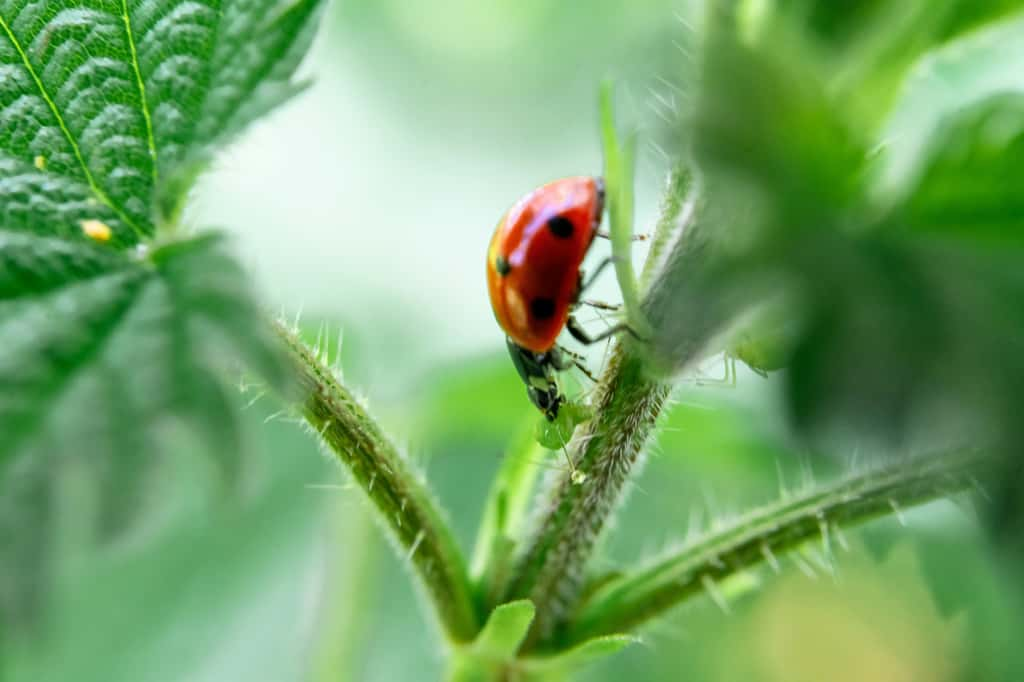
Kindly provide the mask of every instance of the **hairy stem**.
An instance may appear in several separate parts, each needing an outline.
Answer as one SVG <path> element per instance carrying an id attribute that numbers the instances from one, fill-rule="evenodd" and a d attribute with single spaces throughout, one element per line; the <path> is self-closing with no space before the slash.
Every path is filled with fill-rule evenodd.
<path id="1" fill-rule="evenodd" d="M 993 461 L 976 453 L 955 452 L 917 458 L 844 480 L 756 511 L 726 527 L 703 536 L 693 545 L 676 552 L 642 570 L 623 576 L 599 588 L 571 619 L 559 645 L 569 645 L 601 635 L 627 631 L 653 618 L 686 599 L 709 592 L 717 599 L 715 584 L 764 562 L 777 569 L 777 557 L 812 539 L 820 539 L 827 556 L 841 529 L 881 516 L 900 513 L 903 508 L 924 503 L 959 492 L 969 487 Z"/>
<path id="2" fill-rule="evenodd" d="M 576 469 L 586 476 L 581 484 L 574 483 L 569 475 L 563 476 L 555 488 L 547 512 L 520 563 L 505 598 L 528 598 L 539 607 L 527 646 L 551 635 L 555 627 L 573 606 L 582 586 L 584 566 L 606 522 L 620 501 L 627 478 L 638 461 L 668 392 L 668 385 L 647 376 L 640 358 L 622 344 L 617 344 L 597 392 L 594 418 L 573 441 L 572 452 Z"/>
<path id="3" fill-rule="evenodd" d="M 468 642 L 478 632 L 478 623 L 471 596 L 471 589 L 464 560 L 451 533 L 426 485 L 413 471 L 365 410 L 337 379 L 334 372 L 293 332 L 278 323 L 275 328 L 293 357 L 303 395 L 302 414 L 339 460 L 347 466 L 355 480 L 367 495 L 423 583 L 448 637 L 455 642 Z"/>
<path id="4" fill-rule="evenodd" d="M 666 182 L 666 186 L 659 212 L 659 216 L 640 278 L 640 286 L 646 289 L 650 284 L 652 279 L 664 266 L 665 255 L 673 240 L 678 239 L 685 229 L 686 223 L 693 218 L 696 205 L 696 196 L 691 190 L 693 182 L 693 173 L 687 164 L 677 163 L 670 169 Z"/>

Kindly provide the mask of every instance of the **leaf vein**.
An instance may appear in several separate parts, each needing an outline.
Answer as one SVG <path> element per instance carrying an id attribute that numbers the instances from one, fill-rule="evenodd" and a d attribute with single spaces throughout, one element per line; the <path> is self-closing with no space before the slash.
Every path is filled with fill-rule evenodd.
<path id="1" fill-rule="evenodd" d="M 152 180 L 155 188 L 158 179 L 157 152 L 150 109 L 146 94 L 145 84 L 142 76 L 128 7 L 127 0 L 121 0 L 122 16 L 131 57 L 133 70 L 140 97 L 142 114 L 145 122 L 148 148 L 152 163 Z"/>
<path id="2" fill-rule="evenodd" d="M 99 201 L 115 212 L 121 220 L 133 230 L 141 241 L 147 237 L 139 226 L 124 212 L 122 208 L 116 205 L 96 181 L 82 154 L 78 143 L 68 127 L 55 102 L 51 96 L 31 63 L 25 50 L 5 19 L 0 14 L 0 25 L 14 48 L 21 58 L 25 69 L 34 82 L 41 96 L 48 106 L 68 142 L 71 146 L 74 154 L 82 169 L 90 188 Z"/>

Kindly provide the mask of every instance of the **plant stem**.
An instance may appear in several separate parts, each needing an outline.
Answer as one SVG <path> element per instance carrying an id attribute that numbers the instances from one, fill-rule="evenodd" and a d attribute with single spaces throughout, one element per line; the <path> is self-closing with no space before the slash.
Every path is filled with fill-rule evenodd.
<path id="1" fill-rule="evenodd" d="M 992 460 L 978 454 L 959 451 L 914 459 L 849 478 L 754 512 L 727 527 L 704 536 L 695 544 L 674 553 L 642 570 L 616 579 L 598 589 L 572 618 L 559 645 L 569 645 L 602 635 L 627 631 L 651 619 L 684 600 L 708 592 L 717 599 L 715 584 L 765 562 L 777 569 L 776 557 L 814 538 L 821 538 L 827 556 L 840 527 L 850 526 L 884 515 L 899 514 L 903 508 L 928 502 L 967 489 Z"/>
<path id="2" fill-rule="evenodd" d="M 649 286 L 653 277 L 663 268 L 666 251 L 671 245 L 672 239 L 678 239 L 685 229 L 687 224 L 694 216 L 696 204 L 696 192 L 692 191 L 693 181 L 693 174 L 688 165 L 676 162 L 670 169 L 666 183 L 666 187 L 659 212 L 659 217 L 652 236 L 650 246 L 640 278 L 640 285 L 645 289 Z"/>
<path id="3" fill-rule="evenodd" d="M 584 566 L 607 520 L 619 503 L 626 480 L 638 461 L 668 392 L 668 385 L 647 376 L 640 358 L 618 343 L 597 391 L 594 417 L 572 443 L 572 455 L 577 470 L 586 476 L 581 484 L 575 484 L 567 473 L 554 489 L 547 514 L 538 528 L 519 564 L 505 599 L 529 597 L 539 608 L 527 646 L 548 635 L 574 605 L 583 581 Z"/>
<path id="4" fill-rule="evenodd" d="M 337 379 L 334 372 L 296 334 L 279 323 L 274 324 L 276 330 L 294 359 L 303 396 L 302 413 L 309 424 L 320 436 L 325 444 L 351 472 L 355 480 L 367 495 L 422 582 L 435 607 L 444 631 L 454 642 L 467 642 L 478 632 L 478 620 L 473 605 L 470 586 L 465 563 L 452 534 L 425 483 L 415 474 L 365 410 Z"/>

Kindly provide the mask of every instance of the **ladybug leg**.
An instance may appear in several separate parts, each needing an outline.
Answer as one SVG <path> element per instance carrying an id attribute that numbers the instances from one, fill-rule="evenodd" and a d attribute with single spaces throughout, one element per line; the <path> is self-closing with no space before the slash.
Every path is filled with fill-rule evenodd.
<path id="1" fill-rule="evenodd" d="M 557 370 L 562 371 L 575 367 L 581 371 L 587 378 L 596 383 L 597 379 L 585 364 L 583 356 L 561 346 L 557 346 L 549 352 L 552 364 Z"/>
<path id="2" fill-rule="evenodd" d="M 645 241 L 650 238 L 648 234 L 634 234 L 630 236 L 632 241 Z M 595 236 L 606 239 L 610 240 L 612 238 L 608 232 L 600 231 L 595 232 Z"/>
<path id="3" fill-rule="evenodd" d="M 560 346 L 556 346 L 549 351 L 547 355 L 549 364 L 557 371 L 563 371 L 568 369 L 573 366 L 573 362 L 578 356 L 570 351 Z"/>
<path id="4" fill-rule="evenodd" d="M 621 323 L 613 326 L 603 331 L 595 336 L 591 336 L 578 322 L 574 317 L 570 316 L 567 321 L 566 327 L 570 333 L 576 340 L 585 345 L 592 345 L 620 332 L 626 332 L 639 341 L 644 341 L 634 330 L 625 323 Z"/>
<path id="5" fill-rule="evenodd" d="M 585 290 L 591 287 L 598 277 L 606 267 L 614 262 L 614 257 L 607 257 L 599 263 L 590 276 L 584 283 L 583 278 L 583 274 L 581 270 L 575 298 L 577 302 Z"/>
<path id="6" fill-rule="evenodd" d="M 590 370 L 586 366 L 582 361 L 578 360 L 574 360 L 573 365 L 578 369 L 589 379 L 594 383 L 598 383 L 598 380 Z"/>
<path id="7" fill-rule="evenodd" d="M 617 311 L 621 309 L 621 304 L 610 304 L 602 301 L 594 300 L 581 300 L 580 303 L 600 310 Z"/>

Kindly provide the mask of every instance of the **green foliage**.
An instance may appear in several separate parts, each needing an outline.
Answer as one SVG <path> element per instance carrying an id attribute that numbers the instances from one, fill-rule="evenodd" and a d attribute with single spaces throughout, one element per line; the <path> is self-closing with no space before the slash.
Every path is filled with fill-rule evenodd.
<path id="1" fill-rule="evenodd" d="M 485 608 L 495 603 L 502 592 L 508 579 L 517 539 L 522 535 L 528 505 L 545 453 L 536 436 L 537 415 L 532 410 L 512 441 L 493 480 L 476 538 L 471 566 L 477 585 L 477 601 Z"/>
<path id="2" fill-rule="evenodd" d="M 482 682 L 510 677 L 525 681 L 560 680 L 593 662 L 607 657 L 636 642 L 635 638 L 623 635 L 609 635 L 591 639 L 556 655 L 539 657 L 517 658 L 517 652 L 527 635 L 535 614 L 534 605 L 525 599 L 500 605 L 494 609 L 477 638 L 469 645 L 455 652 L 448 678 L 449 682 Z"/>
<path id="3" fill-rule="evenodd" d="M 797 331 L 787 342 L 793 359 L 787 377 L 790 405 L 797 424 L 813 432 L 834 426 L 868 426 L 889 437 L 905 437 L 955 401 L 964 406 L 956 427 L 998 440 L 1016 429 L 1014 388 L 1024 379 L 1022 337 L 1020 260 L 1024 210 L 1021 204 L 1020 142 L 1024 127 L 1019 104 L 1023 18 L 1017 15 L 976 33 L 958 37 L 959 23 L 947 23 L 934 35 L 925 27 L 903 46 L 919 61 L 903 96 L 897 99 L 881 134 L 846 100 L 847 85 L 814 56 L 842 60 L 849 45 L 827 31 L 811 39 L 786 12 L 764 20 L 764 33 L 745 37 L 736 16 L 720 9 L 709 27 L 703 78 L 692 121 L 695 154 L 706 184 L 706 219 L 711 219 L 710 273 L 693 289 L 715 305 L 720 331 L 748 309 L 784 297 L 788 314 L 781 327 Z M 906 72 L 907 59 L 873 65 L 884 77 L 862 72 L 862 85 Z M 718 218 L 713 213 L 728 197 L 752 208 Z M 936 53 L 920 53 L 939 37 L 946 42 Z M 689 302 L 677 302 L 675 319 L 685 319 Z M 746 334 L 745 352 L 755 352 L 760 343 Z M 904 190 L 888 180 L 894 174 L 903 180 Z M 898 135 L 915 126 L 909 142 Z M 773 345 L 771 329 L 760 345 Z"/>
<path id="4" fill-rule="evenodd" d="M 51 581 L 47 558 L 68 517 L 59 501 L 90 482 L 73 524 L 110 534 L 133 515 L 167 453 L 198 449 L 228 483 L 239 479 L 240 434 L 226 370 L 242 365 L 279 390 L 299 383 L 298 410 L 374 507 L 405 565 L 419 578 L 451 650 L 451 680 L 560 680 L 636 640 L 623 634 L 699 593 L 725 604 L 717 585 L 751 569 L 817 538 L 828 555 L 839 528 L 978 485 L 974 475 L 996 469 L 998 510 L 1012 533 L 1021 517 L 1018 465 L 993 467 L 988 445 L 1016 454 L 1023 439 L 1015 402 L 1024 377 L 1022 156 L 1024 152 L 1024 17 L 1016 3 L 908 3 L 711 2 L 688 114 L 680 127 L 663 210 L 640 283 L 631 258 L 635 137 L 618 138 L 608 85 L 602 92 L 600 117 L 616 270 L 628 321 L 647 343 L 617 341 L 588 408 L 571 402 L 537 433 L 535 411 L 519 429 L 491 486 L 470 571 L 451 524 L 427 484 L 324 357 L 283 326 L 267 327 L 239 269 L 216 236 L 185 238 L 178 223 L 191 186 L 220 148 L 248 124 L 303 87 L 292 78 L 315 29 L 320 1 L 192 3 L 169 0 L 35 3 L 13 0 L 0 6 L 0 325 L 5 335 L 0 367 L 0 632 L 25 621 Z M 645 567 L 591 573 L 598 549 L 660 425 L 676 373 L 720 349 L 761 371 L 783 368 L 788 410 L 803 434 L 816 435 L 835 425 L 886 436 L 903 451 L 938 443 L 940 455 L 886 465 L 820 485 L 700 534 L 690 544 Z M 419 425 L 427 436 L 488 443 L 519 415 L 498 399 L 481 408 L 483 393 L 523 396 L 512 372 L 481 364 L 476 374 L 451 383 Z M 534 498 L 543 450 L 563 450 L 572 464 Z M 329 632 L 359 629 L 341 620 Z"/>
<path id="5" fill-rule="evenodd" d="M 130 679 L 143 671 L 148 682 L 171 682 L 219 674 L 210 670 L 255 670 L 254 679 L 301 679 L 311 660 L 308 633 L 301 629 L 266 628 L 256 633 L 246 627 L 250 617 L 288 623 L 302 616 L 307 590 L 326 581 L 317 571 L 324 559 L 318 536 L 307 531 L 323 521 L 335 498 L 307 488 L 309 481 L 328 479 L 336 467 L 317 455 L 315 445 L 292 425 L 281 421 L 263 422 L 276 408 L 267 400 L 242 413 L 243 432 L 260 432 L 259 442 L 249 442 L 244 493 L 214 506 L 208 503 L 211 469 L 205 457 L 190 457 L 182 447 L 166 453 L 174 459 L 151 488 L 153 497 L 175 494 L 173 523 L 138 525 L 99 551 L 85 551 L 63 556 L 54 568 L 61 574 L 47 592 L 45 637 L 4 641 L 3 680 L 72 680 L 94 682 Z M 374 527 L 358 513 L 345 515 L 367 527 L 361 533 L 373 533 Z M 80 512 L 81 506 L 60 509 L 64 516 Z M 224 648 L 238 637 L 246 646 Z M 166 644 L 167 632 L 175 632 L 173 647 Z M 331 584 L 343 581 L 345 574 L 331 576 Z M 117 657 L 98 653 L 119 649 Z M 340 530 L 350 536 L 359 535 L 346 527 Z M 279 457 L 281 451 L 293 453 L 294 457 Z M 356 563 L 350 552 L 347 564 Z M 370 543 L 368 551 L 381 549 Z"/>
<path id="6" fill-rule="evenodd" d="M 275 327 L 289 352 L 290 366 L 296 375 L 300 390 L 302 414 L 325 444 L 349 469 L 378 511 L 405 559 L 416 571 L 433 600 L 446 635 L 454 642 L 466 642 L 476 633 L 478 614 L 474 608 L 472 590 L 464 560 L 451 530 L 430 490 L 353 395 L 340 381 L 333 367 L 327 364 L 325 355 L 308 347 L 295 332 L 277 323 Z"/>
<path id="7" fill-rule="evenodd" d="M 968 107 L 937 131 L 936 142 L 924 157 L 920 176 L 900 209 L 901 222 L 895 228 L 929 236 L 947 236 L 953 239 L 985 246 L 1019 249 L 1024 241 L 1024 181 L 1020 176 L 1019 162 L 1024 156 L 1024 93 L 997 96 Z"/>
<path id="8" fill-rule="evenodd" d="M 525 599 L 500 605 L 493 610 L 476 639 L 469 645 L 456 654 L 453 660 L 453 667 L 448 678 L 451 682 L 485 682 L 499 676 L 504 669 L 515 665 L 516 652 L 525 638 L 535 613 L 534 605 Z"/>
<path id="9" fill-rule="evenodd" d="M 826 562 L 832 561 L 832 537 L 839 529 L 921 501 L 956 493 L 971 486 L 971 475 L 977 471 L 977 453 L 937 453 L 864 474 L 778 502 L 736 520 L 712 535 L 700 537 L 691 545 L 672 552 L 643 568 L 611 579 L 597 586 L 574 618 L 564 639 L 572 643 L 626 629 L 696 592 L 705 592 L 727 609 L 718 582 L 740 576 L 745 566 L 767 562 L 777 565 L 777 556 L 812 539 L 821 540 Z"/>
<path id="10" fill-rule="evenodd" d="M 886 197 L 903 196 L 913 188 L 930 156 L 947 141 L 959 144 L 948 129 L 969 110 L 986 102 L 1019 93 L 1023 89 L 1019 66 L 1024 60 L 1024 48 L 1020 40 L 1024 18 L 1018 14 L 954 40 L 922 56 L 909 71 L 899 97 L 888 114 L 878 138 L 885 143 L 881 149 L 877 182 L 879 193 Z"/>
<path id="11" fill-rule="evenodd" d="M 250 123 L 298 90 L 291 77 L 311 40 L 320 4 L 318 0 L 282 5 L 272 2 L 189 3 L 170 0 L 30 3 L 14 0 L 0 5 L 0 323 L 5 341 L 0 357 L 0 563 L 0 617 L 22 620 L 46 583 L 47 528 L 54 523 L 56 490 L 72 472 L 83 468 L 100 489 L 97 517 L 101 529 L 117 529 L 142 497 L 166 443 L 187 437 L 214 456 L 225 481 L 237 479 L 240 447 L 230 387 L 220 377 L 239 362 L 280 389 L 288 383 L 284 365 L 241 272 L 216 236 L 171 241 L 191 183 L 220 147 Z"/>

